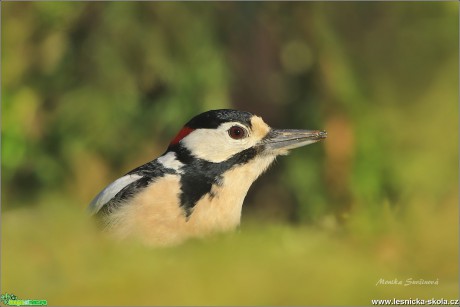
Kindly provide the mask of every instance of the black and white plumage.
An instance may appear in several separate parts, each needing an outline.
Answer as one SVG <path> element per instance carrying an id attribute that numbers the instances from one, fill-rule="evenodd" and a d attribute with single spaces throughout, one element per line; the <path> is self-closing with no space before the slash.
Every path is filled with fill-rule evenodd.
<path id="1" fill-rule="evenodd" d="M 313 143 L 326 137 L 326 132 L 314 130 L 282 130 L 270 128 L 261 118 L 250 113 L 232 110 L 212 110 L 196 116 L 188 122 L 171 142 L 167 150 L 162 156 L 135 169 L 110 184 L 95 197 L 89 206 L 90 212 L 98 216 L 108 231 L 118 238 L 137 238 L 148 244 L 157 245 L 166 245 L 175 244 L 191 237 L 202 237 L 211 233 L 235 229 L 239 225 L 243 201 L 251 184 L 263 173 L 278 155 L 287 154 L 288 150 Z"/>

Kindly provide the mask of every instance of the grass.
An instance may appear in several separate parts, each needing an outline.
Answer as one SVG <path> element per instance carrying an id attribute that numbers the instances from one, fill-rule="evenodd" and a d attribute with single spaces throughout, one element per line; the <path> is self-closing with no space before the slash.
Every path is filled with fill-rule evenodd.
<path id="1" fill-rule="evenodd" d="M 386 207 L 374 218 L 362 211 L 352 215 L 343 227 L 296 226 L 245 219 L 241 230 L 236 233 L 216 236 L 207 240 L 190 241 L 177 247 L 157 249 L 144 247 L 134 242 L 113 242 L 99 233 L 94 225 L 78 207 L 67 205 L 57 199 L 50 199 L 35 207 L 7 211 L 2 214 L 2 293 L 13 293 L 20 299 L 47 299 L 49 305 L 371 305 L 371 299 L 443 298 L 448 299 L 458 298 L 458 210 L 455 194 L 450 200 L 436 206 L 413 202 L 402 215 Z M 387 280 L 399 279 L 404 283 L 408 278 L 440 281 L 438 285 L 376 285 L 380 278 Z"/>

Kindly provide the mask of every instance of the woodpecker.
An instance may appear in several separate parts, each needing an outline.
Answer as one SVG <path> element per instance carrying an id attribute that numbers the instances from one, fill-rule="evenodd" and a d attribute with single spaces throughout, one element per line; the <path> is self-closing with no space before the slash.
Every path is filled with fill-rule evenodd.
<path id="1" fill-rule="evenodd" d="M 134 169 L 110 184 L 93 199 L 88 208 L 91 213 L 99 218 L 105 230 L 119 239 L 136 238 L 148 245 L 173 245 L 193 237 L 203 237 L 213 233 L 234 230 L 240 223 L 241 212 L 244 199 L 251 185 L 270 165 L 278 155 L 286 155 L 289 150 L 316 142 L 327 137 L 326 131 L 272 129 L 259 117 L 248 112 L 225 109 L 208 111 L 194 117 L 183 127 L 170 143 L 165 153 L 160 157 Z"/>

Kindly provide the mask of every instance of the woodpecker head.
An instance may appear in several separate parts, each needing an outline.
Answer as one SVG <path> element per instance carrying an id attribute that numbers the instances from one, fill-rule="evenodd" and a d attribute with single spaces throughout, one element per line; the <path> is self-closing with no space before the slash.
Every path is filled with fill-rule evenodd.
<path id="1" fill-rule="evenodd" d="M 250 113 L 233 110 L 222 109 L 205 112 L 191 119 L 179 132 L 171 142 L 165 155 L 173 154 L 173 160 L 180 163 L 179 171 L 181 175 L 181 205 L 189 216 L 197 201 L 207 194 L 212 198 L 220 193 L 220 189 L 231 187 L 239 195 L 243 196 L 235 202 L 242 202 L 250 186 L 268 167 L 278 155 L 286 155 L 290 149 L 314 143 L 326 137 L 326 132 L 315 130 L 296 130 L 272 129 L 261 118 Z"/>
<path id="2" fill-rule="evenodd" d="M 171 142 L 168 150 L 176 150 L 178 146 L 187 150 L 196 158 L 202 159 L 214 163 L 221 163 L 243 153 L 247 153 L 247 159 L 274 157 L 287 154 L 290 149 L 296 148 L 314 143 L 326 137 L 326 131 L 310 130 L 271 129 L 261 118 L 248 112 L 224 109 L 220 110 L 213 110 L 200 114 L 193 118 L 185 125 Z"/>

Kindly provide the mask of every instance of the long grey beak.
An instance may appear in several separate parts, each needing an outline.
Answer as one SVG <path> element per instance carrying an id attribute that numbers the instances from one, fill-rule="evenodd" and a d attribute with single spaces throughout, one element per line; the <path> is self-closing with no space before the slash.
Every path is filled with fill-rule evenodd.
<path id="1" fill-rule="evenodd" d="M 283 129 L 272 129 L 265 138 L 264 142 L 265 144 L 265 148 L 269 150 L 287 150 L 299 147 L 308 145 L 316 142 L 327 137 L 327 131 L 311 130 L 305 130 Z"/>

